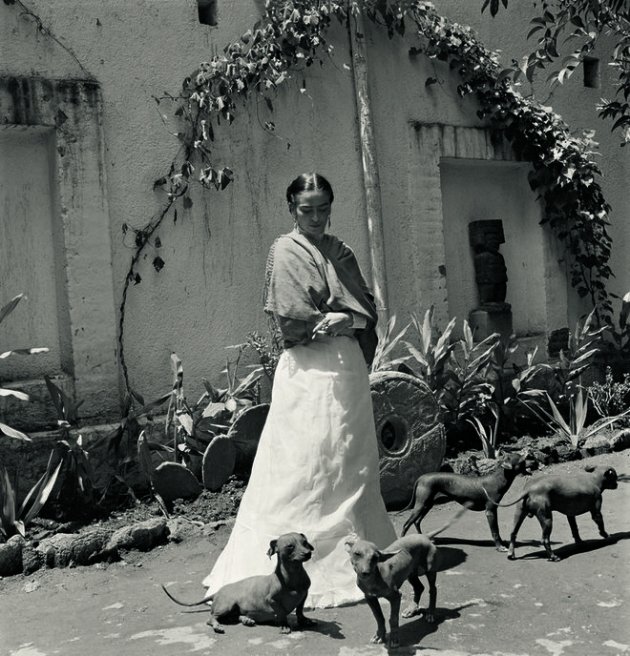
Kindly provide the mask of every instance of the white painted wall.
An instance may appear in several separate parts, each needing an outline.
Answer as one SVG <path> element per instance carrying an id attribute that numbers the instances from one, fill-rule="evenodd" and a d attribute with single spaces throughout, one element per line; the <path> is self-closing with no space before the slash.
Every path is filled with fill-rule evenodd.
<path id="1" fill-rule="evenodd" d="M 182 359 L 190 398 L 200 393 L 202 376 L 220 384 L 228 345 L 240 342 L 251 329 L 266 330 L 260 299 L 265 256 L 273 238 L 291 227 L 283 192 L 294 175 L 314 168 L 330 178 L 334 186 L 333 231 L 351 244 L 369 275 L 368 255 L 353 93 L 346 33 L 337 25 L 330 38 L 337 50 L 333 62 L 314 66 L 299 74 L 277 95 L 272 118 L 263 103 L 247 102 L 233 126 L 217 132 L 217 162 L 234 168 L 237 180 L 222 193 L 195 190 L 191 211 L 179 211 L 176 225 L 171 214 L 158 232 L 162 248 L 148 250 L 138 269 L 144 282 L 130 289 L 125 319 L 125 350 L 132 384 L 149 399 L 170 387 L 169 356 L 175 350 Z M 54 78 L 95 76 L 102 88 L 106 175 L 110 221 L 112 271 L 115 300 L 118 305 L 132 252 L 122 233 L 123 223 L 141 228 L 161 206 L 164 196 L 151 190 L 153 181 L 164 173 L 177 147 L 174 123 L 163 124 L 152 96 L 177 91 L 182 79 L 199 64 L 250 27 L 260 14 L 260 2 L 253 0 L 219 0 L 219 27 L 199 25 L 195 1 L 140 0 L 136 2 L 88 0 L 31 0 L 29 6 L 80 61 L 84 71 L 71 55 L 20 15 L 19 7 L 0 4 L 0 75 L 32 75 Z M 382 31 L 368 30 L 370 77 L 381 178 L 391 310 L 403 318 L 435 302 L 443 319 L 448 313 L 447 284 L 439 268 L 445 264 L 445 233 L 438 217 L 441 207 L 439 168 L 424 172 L 413 122 L 479 127 L 472 99 L 460 100 L 447 70 L 421 58 L 408 58 L 408 43 L 397 37 L 391 43 Z M 575 80 L 556 97 L 555 107 L 577 127 L 600 126 L 606 193 L 615 208 L 615 291 L 630 288 L 630 278 L 620 254 L 630 239 L 625 180 L 629 151 L 618 149 L 606 126 L 596 120 L 593 99 L 604 90 L 582 90 Z M 480 2 L 443 1 L 435 3 L 449 16 L 474 25 L 491 47 L 502 47 L 507 57 L 524 51 L 526 4 L 516 4 L 494 21 L 479 13 Z M 504 193 L 497 194 L 497 216 L 518 201 Z M 528 197 L 520 168 L 512 174 L 520 198 Z M 275 136 L 264 132 L 259 124 L 271 117 L 277 126 Z M 425 89 L 424 79 L 437 73 L 444 83 Z M 167 262 L 160 274 L 150 264 L 157 253 Z M 431 206 L 432 220 L 423 224 L 424 208 Z M 456 183 L 451 201 L 462 203 Z M 541 290 L 526 288 L 522 294 L 535 297 Z M 3 298 L 22 290 L 3 290 Z M 298 93 L 304 78 L 308 93 Z M 508 291 L 513 304 L 516 289 Z M 528 209 L 527 222 L 535 222 Z"/>

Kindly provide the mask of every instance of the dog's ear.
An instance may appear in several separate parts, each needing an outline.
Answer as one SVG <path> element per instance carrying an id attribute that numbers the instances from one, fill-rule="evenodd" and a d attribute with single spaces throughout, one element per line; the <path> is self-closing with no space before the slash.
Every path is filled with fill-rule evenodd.
<path id="1" fill-rule="evenodd" d="M 591 464 L 586 464 L 583 469 L 587 472 L 590 473 L 596 470 L 596 466 Z"/>
<path id="2" fill-rule="evenodd" d="M 307 538 L 306 537 L 303 533 L 300 533 L 300 535 L 303 539 L 303 544 L 305 544 L 307 548 L 308 548 L 312 551 L 314 551 L 314 547 L 309 543 Z"/>
<path id="3" fill-rule="evenodd" d="M 352 549 L 354 546 L 356 542 L 356 538 L 354 537 L 349 537 L 345 540 L 344 545 L 344 547 L 346 551 L 346 552 L 351 553 Z"/>
<path id="4" fill-rule="evenodd" d="M 400 553 L 401 550 L 398 550 L 394 551 L 378 551 L 378 561 L 380 562 L 384 562 L 389 559 Z"/>
<path id="5" fill-rule="evenodd" d="M 267 552 L 267 557 L 271 558 L 273 554 L 277 553 L 277 540 L 272 540 L 270 543 L 269 548 Z"/>

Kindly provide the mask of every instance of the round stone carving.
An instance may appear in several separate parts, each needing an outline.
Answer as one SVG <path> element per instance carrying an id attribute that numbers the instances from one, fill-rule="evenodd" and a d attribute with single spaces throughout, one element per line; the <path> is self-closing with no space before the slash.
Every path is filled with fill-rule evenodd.
<path id="1" fill-rule="evenodd" d="M 445 452 L 446 442 L 443 427 L 439 420 L 439 407 L 431 390 L 424 382 L 410 375 L 397 372 L 378 372 L 370 375 L 370 383 L 380 461 L 380 477 L 382 494 L 386 504 L 392 506 L 403 504 L 410 499 L 416 479 L 422 474 L 439 470 Z"/>

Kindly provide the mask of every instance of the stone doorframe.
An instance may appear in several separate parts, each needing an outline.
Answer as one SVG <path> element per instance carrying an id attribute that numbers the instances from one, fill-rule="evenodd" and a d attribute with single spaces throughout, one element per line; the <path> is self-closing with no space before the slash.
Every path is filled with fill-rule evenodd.
<path id="1" fill-rule="evenodd" d="M 63 275 L 65 326 L 59 326 L 66 338 L 63 371 L 50 373 L 61 377 L 61 384 L 81 402 L 80 413 L 83 422 L 96 423 L 119 415 L 119 389 L 116 347 L 116 328 L 112 265 L 112 257 L 102 122 L 102 99 L 99 85 L 96 81 L 0 76 L 0 126 L 41 126 L 54 130 L 55 140 L 52 186 L 55 206 L 53 214 L 62 238 L 59 268 Z"/>
<path id="2" fill-rule="evenodd" d="M 442 231 L 443 215 L 440 169 L 440 163 L 447 159 L 517 162 L 509 142 L 486 128 L 410 121 L 409 180 L 421 181 L 419 184 L 409 184 L 412 205 L 423 219 L 412 224 L 417 233 L 408 236 L 419 244 L 426 244 L 427 251 L 420 254 L 420 260 L 426 259 L 432 263 L 445 261 L 444 241 L 426 240 L 426 230 Z M 545 333 L 531 337 L 532 345 L 540 345 L 542 354 L 546 353 L 547 339 L 551 333 L 567 325 L 567 284 L 566 275 L 559 263 L 561 256 L 559 247 L 546 228 L 536 226 L 545 233 L 541 240 L 545 269 L 552 274 L 545 276 L 544 301 Z M 444 299 L 435 303 L 436 316 L 442 324 L 449 320 L 448 304 L 443 279 L 434 275 L 427 275 L 426 267 L 420 261 L 411 263 L 415 280 L 419 281 L 421 298 Z"/>

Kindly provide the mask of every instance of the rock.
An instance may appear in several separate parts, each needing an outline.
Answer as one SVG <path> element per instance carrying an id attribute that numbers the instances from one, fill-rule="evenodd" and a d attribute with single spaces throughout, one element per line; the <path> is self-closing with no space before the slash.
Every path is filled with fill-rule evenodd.
<path id="1" fill-rule="evenodd" d="M 30 544 L 25 544 L 22 553 L 22 562 L 23 572 L 25 575 L 29 575 L 43 567 L 45 564 L 45 555 Z"/>
<path id="2" fill-rule="evenodd" d="M 234 470 L 240 476 L 248 476 L 250 472 L 261 434 L 264 427 L 269 410 L 269 404 L 265 403 L 249 407 L 241 412 L 232 425 L 228 433 L 228 437 L 232 440 L 236 449 L 236 460 Z"/>
<path id="3" fill-rule="evenodd" d="M 23 567 L 22 554 L 25 541 L 20 535 L 14 535 L 5 543 L 0 545 L 0 576 L 9 576 L 23 572 Z"/>
<path id="4" fill-rule="evenodd" d="M 43 557 L 47 567 L 66 567 L 74 565 L 86 565 L 94 563 L 107 557 L 108 555 L 105 549 L 111 535 L 111 531 L 103 529 L 94 529 L 80 534 L 68 534 L 60 533 L 41 541 L 36 549 Z"/>
<path id="5" fill-rule="evenodd" d="M 168 542 L 178 543 L 183 541 L 186 531 L 184 526 L 184 522 L 179 518 L 172 518 L 167 521 L 168 535 Z"/>
<path id="6" fill-rule="evenodd" d="M 169 462 L 162 462 L 154 471 L 152 477 L 152 481 L 154 489 L 162 498 L 166 504 L 170 504 L 176 499 L 194 499 L 198 497 L 202 490 L 201 485 L 189 469 L 179 463 Z"/>
<path id="7" fill-rule="evenodd" d="M 610 439 L 610 443 L 612 451 L 620 451 L 630 447 L 630 428 L 626 428 L 619 431 L 613 434 Z"/>
<path id="8" fill-rule="evenodd" d="M 439 470 L 447 446 L 443 426 L 439 420 L 439 407 L 431 390 L 425 383 L 411 375 L 397 372 L 378 372 L 369 376 L 380 459 L 381 490 L 386 503 L 390 505 L 403 503 L 409 500 L 417 477 L 422 474 Z"/>
<path id="9" fill-rule="evenodd" d="M 564 443 L 566 444 L 559 444 L 555 449 L 557 456 L 557 460 L 553 462 L 564 462 L 582 459 L 583 456 L 579 449 L 574 448 L 572 445 Z"/>
<path id="10" fill-rule="evenodd" d="M 135 550 L 148 551 L 158 544 L 163 544 L 167 542 L 169 531 L 166 520 L 157 518 L 151 519 L 118 529 L 112 534 L 105 547 L 105 551 L 111 554 L 117 554 L 121 551 Z"/>
<path id="11" fill-rule="evenodd" d="M 203 486 L 210 491 L 218 491 L 227 481 L 234 471 L 236 456 L 236 449 L 234 443 L 231 438 L 223 436 L 218 436 L 211 441 L 206 450 L 203 457 L 202 474 Z"/>
<path id="12" fill-rule="evenodd" d="M 603 434 L 597 434 L 589 437 L 583 444 L 583 451 L 585 451 L 587 455 L 597 455 L 610 452 L 611 448 L 610 438 Z"/>

